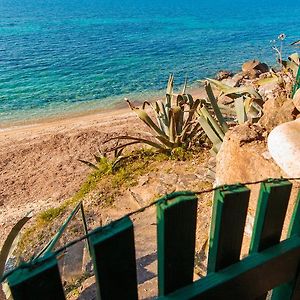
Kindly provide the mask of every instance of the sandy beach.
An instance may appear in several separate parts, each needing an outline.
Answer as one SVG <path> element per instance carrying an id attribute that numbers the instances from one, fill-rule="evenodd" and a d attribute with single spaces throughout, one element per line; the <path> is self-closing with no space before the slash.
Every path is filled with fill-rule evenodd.
<path id="1" fill-rule="evenodd" d="M 103 141 L 109 137 L 127 133 L 140 131 L 143 125 L 128 107 L 112 110 L 95 112 L 78 116 L 71 116 L 56 120 L 45 120 L 30 124 L 2 128 L 0 132 L 0 224 L 1 228 L 0 237 L 0 246 L 11 228 L 21 217 L 31 211 L 35 214 L 49 207 L 54 207 L 74 194 L 78 189 L 90 171 L 88 167 L 78 161 L 78 159 L 93 160 L 93 154 L 97 152 Z M 204 94 L 202 89 L 195 89 L 191 92 L 194 98 L 200 97 Z"/>
<path id="2" fill-rule="evenodd" d="M 33 209 L 34 214 L 48 207 L 54 206 L 66 199 L 76 192 L 91 169 L 79 162 L 78 159 L 91 159 L 106 137 L 126 132 L 128 127 L 134 127 L 136 120 L 136 116 L 127 109 L 91 114 L 84 116 L 67 118 L 62 120 L 40 122 L 36 124 L 7 128 L 0 132 L 0 221 L 1 230 L 0 237 L 0 245 L 10 229 L 17 220 Z"/>

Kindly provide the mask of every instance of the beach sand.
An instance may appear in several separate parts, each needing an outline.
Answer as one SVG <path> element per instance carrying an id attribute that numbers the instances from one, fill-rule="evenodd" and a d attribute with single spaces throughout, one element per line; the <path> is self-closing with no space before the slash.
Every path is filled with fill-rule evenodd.
<path id="1" fill-rule="evenodd" d="M 74 116 L 57 119 L 39 121 L 35 123 L 4 128 L 0 130 L 0 246 L 14 224 L 31 210 L 35 214 L 49 207 L 54 207 L 74 194 L 80 187 L 90 170 L 87 166 L 77 160 L 81 159 L 93 161 L 93 154 L 97 152 L 105 139 L 114 136 L 147 130 L 146 126 L 139 121 L 136 115 L 126 107 L 108 111 L 97 111 L 86 115 Z M 191 93 L 195 99 L 203 96 L 203 89 L 193 89 Z"/>

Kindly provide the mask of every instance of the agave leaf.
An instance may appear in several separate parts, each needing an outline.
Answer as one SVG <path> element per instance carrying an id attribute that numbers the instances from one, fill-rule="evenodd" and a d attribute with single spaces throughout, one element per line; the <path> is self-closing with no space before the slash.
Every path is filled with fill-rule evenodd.
<path id="1" fill-rule="evenodd" d="M 169 111 L 169 121 L 170 119 L 169 126 L 169 140 L 171 143 L 175 143 L 176 131 L 176 125 L 175 118 L 172 107 Z"/>
<path id="2" fill-rule="evenodd" d="M 239 97 L 244 94 L 248 94 L 252 96 L 256 99 L 258 99 L 262 100 L 262 99 L 261 95 L 257 92 L 256 91 L 252 86 L 241 86 L 239 87 L 231 88 L 227 90 L 224 94 L 225 95 L 230 97 L 234 99 Z"/>
<path id="3" fill-rule="evenodd" d="M 172 148 L 174 147 L 174 143 L 173 143 L 169 140 L 161 136 L 155 136 L 155 138 L 168 148 Z"/>
<path id="4" fill-rule="evenodd" d="M 146 139 L 134 137 L 129 136 L 125 135 L 127 136 L 121 136 L 110 138 L 110 139 L 105 141 L 104 143 L 106 143 L 112 140 L 116 140 L 117 139 L 122 140 L 122 139 L 126 140 L 130 140 L 137 141 L 139 143 L 144 143 L 161 150 L 165 150 L 165 148 L 161 145 L 152 141 Z"/>
<path id="5" fill-rule="evenodd" d="M 169 126 L 169 140 L 171 143 L 175 143 L 175 140 L 178 133 L 178 130 L 181 130 L 182 126 L 183 118 L 183 113 L 182 109 L 178 106 L 173 106 L 169 111 L 169 117 L 170 121 Z"/>
<path id="6" fill-rule="evenodd" d="M 120 156 L 113 162 L 112 167 L 113 171 L 116 167 L 118 163 L 119 163 L 127 157 L 124 156 Z"/>
<path id="7" fill-rule="evenodd" d="M 0 276 L 2 276 L 5 269 L 5 265 L 10 253 L 11 253 L 13 249 L 12 248 L 15 240 L 19 233 L 23 227 L 31 218 L 30 213 L 29 213 L 15 224 L 8 235 L 4 243 L 0 253 Z"/>
<path id="8" fill-rule="evenodd" d="M 162 101 L 157 101 L 157 103 L 160 109 L 161 113 L 163 117 L 164 124 L 167 126 L 168 126 L 168 113 L 167 109 Z"/>
<path id="9" fill-rule="evenodd" d="M 222 143 L 222 139 L 218 136 L 211 126 L 207 121 L 205 117 L 201 115 L 199 115 L 198 118 L 198 120 L 200 124 L 207 136 L 213 144 L 214 146 L 218 145 Z"/>
<path id="10" fill-rule="evenodd" d="M 222 113 L 229 114 L 236 114 L 235 110 L 232 108 L 230 108 L 230 107 L 220 103 L 218 105 Z"/>
<path id="11" fill-rule="evenodd" d="M 189 124 L 185 126 L 180 136 L 179 135 L 180 141 L 181 143 L 185 142 L 185 140 L 189 138 L 189 134 L 187 134 L 191 132 L 189 131 L 192 126 L 192 125 L 190 122 Z"/>
<path id="12" fill-rule="evenodd" d="M 132 141 L 134 142 L 125 143 L 127 144 L 118 145 L 110 149 L 110 152 L 114 151 L 123 150 L 125 147 L 139 143 L 138 141 Z"/>
<path id="13" fill-rule="evenodd" d="M 155 124 L 151 118 L 147 113 L 145 110 L 138 108 L 134 107 L 129 101 L 128 99 L 127 101 L 130 107 L 136 114 L 147 126 L 153 130 L 158 134 L 166 137 L 166 134 Z"/>
<path id="14" fill-rule="evenodd" d="M 216 156 L 219 151 L 221 147 L 222 143 L 220 141 L 220 143 L 213 145 L 214 146 L 210 149 L 210 153 L 214 156 Z"/>
<path id="15" fill-rule="evenodd" d="M 94 164 L 88 161 L 82 160 L 83 159 L 78 159 L 78 161 L 79 161 L 96 170 L 99 170 L 99 168 Z"/>
<path id="16" fill-rule="evenodd" d="M 158 122 L 162 131 L 168 136 L 169 132 L 169 126 L 168 128 L 169 123 L 168 121 L 168 117 L 165 106 L 162 102 L 163 101 L 156 101 L 154 110 L 156 115 L 157 122 Z"/>
<path id="17" fill-rule="evenodd" d="M 245 111 L 247 115 L 247 117 L 249 117 L 253 120 L 257 120 L 262 116 L 263 112 L 263 110 L 261 106 L 253 99 L 249 97 L 245 99 L 244 102 Z"/>
<path id="18" fill-rule="evenodd" d="M 99 156 L 95 154 L 94 153 L 94 157 L 97 163 L 100 163 L 101 161 L 104 157 L 103 156 Z"/>
<path id="19" fill-rule="evenodd" d="M 185 100 L 183 96 L 184 95 L 178 94 L 176 98 L 176 106 L 180 106 L 181 107 L 185 104 Z"/>
<path id="20" fill-rule="evenodd" d="M 206 78 L 206 80 L 213 84 L 216 88 L 225 93 L 227 90 L 232 88 L 232 87 L 223 83 L 219 81 L 214 79 Z"/>
<path id="21" fill-rule="evenodd" d="M 236 112 L 238 123 L 241 124 L 245 123 L 248 120 L 247 115 L 245 110 L 244 101 L 243 97 L 241 97 L 234 100 L 234 101 Z"/>
<path id="22" fill-rule="evenodd" d="M 149 101 L 144 101 L 142 105 L 142 109 L 145 109 L 146 105 L 151 106 L 152 107 L 151 103 L 147 102 Z M 130 106 L 131 108 L 133 107 L 131 106 Z M 128 103 L 128 100 L 127 101 Z"/>
<path id="23" fill-rule="evenodd" d="M 188 116 L 185 121 L 183 125 L 183 127 L 182 131 L 186 131 L 185 129 L 188 125 L 189 127 L 190 122 L 191 122 L 200 103 L 200 99 L 196 99 L 192 106 L 191 105 L 190 109 L 188 113 Z"/>
<path id="24" fill-rule="evenodd" d="M 219 81 L 212 79 L 207 79 L 209 82 L 213 84 L 221 91 L 226 95 L 234 99 L 239 97 L 244 94 L 249 94 L 253 96 L 257 99 L 262 99 L 261 95 L 258 93 L 256 91 L 252 86 L 245 86 L 235 87 L 231 87 Z"/>
<path id="25" fill-rule="evenodd" d="M 219 137 L 221 141 L 224 137 L 224 133 L 221 128 L 214 119 L 208 111 L 204 104 L 198 112 L 200 111 L 200 115 L 201 113 L 204 118 L 205 118 L 207 122 Z"/>
<path id="26" fill-rule="evenodd" d="M 191 140 L 198 134 L 199 134 L 201 126 L 199 122 L 197 122 L 191 132 L 188 134 L 183 133 L 182 136 L 181 140 L 183 144 L 186 140 L 192 141 Z"/>
<path id="27" fill-rule="evenodd" d="M 207 83 L 205 86 L 206 91 L 211 104 L 213 108 L 215 114 L 221 126 L 224 133 L 226 133 L 228 130 L 228 126 L 223 116 L 217 103 L 217 101 L 213 93 L 210 83 Z"/>
<path id="28" fill-rule="evenodd" d="M 181 134 L 184 120 L 184 112 L 181 108 L 181 107 L 178 106 L 173 108 L 174 118 L 176 126 L 176 135 L 177 135 Z"/>
<path id="29" fill-rule="evenodd" d="M 166 94 L 171 95 L 173 94 L 173 88 L 174 80 L 174 76 L 172 72 L 169 76 L 167 85 Z"/>
<path id="30" fill-rule="evenodd" d="M 261 86 L 271 83 L 276 82 L 278 81 L 278 77 L 274 74 L 272 74 L 272 77 L 263 78 L 256 81 L 255 84 L 259 86 Z"/>
<path id="31" fill-rule="evenodd" d="M 173 93 L 174 79 L 174 75 L 172 73 L 169 75 L 168 84 L 167 82 L 166 97 L 166 105 L 169 107 L 171 107 L 173 102 Z"/>
<path id="32" fill-rule="evenodd" d="M 183 97 L 186 103 L 188 103 L 189 107 L 192 107 L 194 103 L 194 101 L 192 95 L 188 94 L 184 94 Z"/>

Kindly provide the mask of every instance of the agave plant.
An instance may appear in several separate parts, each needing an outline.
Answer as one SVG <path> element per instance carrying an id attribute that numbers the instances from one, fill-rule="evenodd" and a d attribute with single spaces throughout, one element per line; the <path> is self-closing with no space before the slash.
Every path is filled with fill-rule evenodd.
<path id="1" fill-rule="evenodd" d="M 145 101 L 141 107 L 136 107 L 128 100 L 126 100 L 131 110 L 151 129 L 148 137 L 144 138 L 126 135 L 116 137 L 108 139 L 106 142 L 113 140 L 124 140 L 131 141 L 121 145 L 116 146 L 112 150 L 122 149 L 129 145 L 140 143 L 147 144 L 162 151 L 168 151 L 178 147 L 186 149 L 189 148 L 193 140 L 197 135 L 201 126 L 196 120 L 196 111 L 200 103 L 199 99 L 194 101 L 191 95 L 186 93 L 187 79 L 186 79 L 181 93 L 176 95 L 173 91 L 174 81 L 174 77 L 172 73 L 169 77 L 166 92 L 166 96 L 164 101 L 159 100 L 153 103 Z M 145 108 L 150 107 L 150 112 Z"/>
<path id="2" fill-rule="evenodd" d="M 219 81 L 212 79 L 207 78 L 207 81 L 214 85 L 220 92 L 220 96 L 223 95 L 227 96 L 233 99 L 235 103 L 235 108 L 238 121 L 240 125 L 249 119 L 256 121 L 262 116 L 263 112 L 262 106 L 263 102 L 262 96 L 257 92 L 253 86 L 247 85 L 249 86 L 232 87 L 225 84 Z"/>

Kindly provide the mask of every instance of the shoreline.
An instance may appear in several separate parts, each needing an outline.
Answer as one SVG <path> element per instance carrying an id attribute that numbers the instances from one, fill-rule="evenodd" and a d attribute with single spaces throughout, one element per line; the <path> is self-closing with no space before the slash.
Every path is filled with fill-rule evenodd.
<path id="1" fill-rule="evenodd" d="M 60 122 L 62 122 L 70 119 L 74 119 L 91 116 L 102 114 L 114 114 L 120 111 L 124 110 L 128 107 L 125 101 L 118 100 L 113 100 L 113 103 L 110 105 L 101 107 L 101 100 L 98 100 L 97 107 L 89 109 L 84 109 L 85 106 L 90 104 L 88 102 L 79 104 L 80 108 L 79 110 L 71 109 L 65 112 L 56 114 L 55 116 L 47 115 L 25 119 L 16 120 L 10 121 L 6 121 L 0 122 L 0 133 L 14 128 L 29 127 L 41 124 Z M 136 94 L 128 95 L 128 99 L 129 97 L 136 106 L 142 104 L 144 100 L 151 101 L 149 102 L 155 101 L 164 97 L 165 91 L 150 91 L 149 94 L 150 98 L 145 97 L 143 100 L 137 98 L 142 98 L 144 94 Z M 203 87 L 196 87 L 194 83 L 188 90 L 189 93 L 193 95 L 193 98 L 198 97 L 203 97 Z M 121 98 L 125 95 L 115 97 Z"/>

